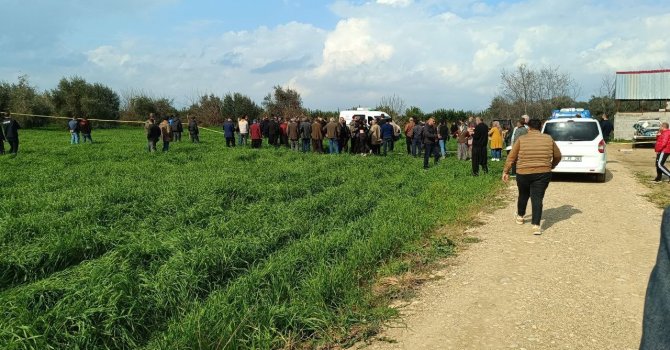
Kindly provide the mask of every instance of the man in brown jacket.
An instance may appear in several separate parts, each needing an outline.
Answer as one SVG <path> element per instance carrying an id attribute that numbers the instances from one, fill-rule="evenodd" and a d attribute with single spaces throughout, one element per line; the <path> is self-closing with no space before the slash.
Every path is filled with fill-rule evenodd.
<path id="1" fill-rule="evenodd" d="M 336 118 L 330 118 L 329 122 L 324 128 L 327 139 L 328 137 L 329 150 L 329 154 L 335 154 L 339 153 L 338 138 L 339 140 L 339 126 L 335 119 Z"/>
<path id="2" fill-rule="evenodd" d="M 562 155 L 558 147 L 550 136 L 540 133 L 541 121 L 537 119 L 531 119 L 528 124 L 529 129 L 528 134 L 521 136 L 514 144 L 509 154 L 503 171 L 502 180 L 507 183 L 512 165 L 516 163 L 517 176 L 516 180 L 519 193 L 517 205 L 517 215 L 516 220 L 517 224 L 523 224 L 529 197 L 532 207 L 532 217 L 533 233 L 541 236 L 541 219 L 545 192 L 551 179 L 551 171 L 560 163 Z"/>
<path id="3" fill-rule="evenodd" d="M 320 118 L 317 118 L 312 125 L 311 132 L 312 146 L 314 153 L 323 153 L 323 145 L 322 141 L 323 137 L 322 128 L 320 121 Z"/>
<path id="4" fill-rule="evenodd" d="M 408 155 L 412 155 L 411 148 L 413 137 L 413 129 L 415 125 L 414 119 L 410 118 L 408 123 L 404 126 L 404 131 L 406 138 L 406 146 Z"/>
<path id="5" fill-rule="evenodd" d="M 299 127 L 297 122 L 295 118 L 292 118 L 287 127 L 287 132 L 291 150 L 295 151 L 299 151 Z"/>

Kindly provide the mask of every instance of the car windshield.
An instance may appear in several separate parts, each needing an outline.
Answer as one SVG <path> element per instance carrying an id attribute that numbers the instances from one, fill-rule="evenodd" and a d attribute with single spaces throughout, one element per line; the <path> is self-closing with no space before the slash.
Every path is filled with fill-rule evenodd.
<path id="1" fill-rule="evenodd" d="M 579 122 L 565 121 L 567 122 L 546 123 L 545 126 L 544 133 L 549 135 L 556 141 L 592 141 L 599 135 L 599 131 L 596 122 Z"/>

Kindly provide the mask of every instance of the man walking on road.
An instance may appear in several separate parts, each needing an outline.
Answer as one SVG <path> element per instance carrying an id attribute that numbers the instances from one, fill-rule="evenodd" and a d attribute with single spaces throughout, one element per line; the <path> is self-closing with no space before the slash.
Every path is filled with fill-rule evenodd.
<path id="1" fill-rule="evenodd" d="M 515 143 L 508 157 L 503 171 L 502 180 L 507 183 L 512 165 L 516 163 L 517 176 L 516 180 L 519 193 L 517 205 L 517 211 L 516 224 L 523 224 L 529 197 L 531 201 L 533 233 L 537 235 L 542 235 L 541 222 L 544 195 L 551 179 L 551 171 L 560 163 L 562 155 L 558 147 L 550 136 L 540 133 L 541 123 L 540 119 L 533 119 L 528 122 L 529 130 L 528 134 L 520 137 Z"/>
<path id="2" fill-rule="evenodd" d="M 488 127 L 479 116 L 475 120 L 476 125 L 473 132 L 472 151 L 472 176 L 478 176 L 480 165 L 484 173 L 488 173 L 487 158 L 488 132 Z"/>
<path id="3" fill-rule="evenodd" d="M 670 132 L 668 123 L 662 123 L 660 129 L 658 133 L 656 142 L 655 146 L 655 150 L 657 154 L 655 163 L 657 175 L 655 179 L 651 182 L 656 183 L 661 183 L 663 174 L 670 177 L 670 171 L 665 167 L 665 163 L 670 155 Z"/>

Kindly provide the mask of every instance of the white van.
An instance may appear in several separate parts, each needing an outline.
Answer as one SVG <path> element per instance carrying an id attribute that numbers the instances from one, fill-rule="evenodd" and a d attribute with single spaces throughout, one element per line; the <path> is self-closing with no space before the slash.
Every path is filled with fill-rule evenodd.
<path id="1" fill-rule="evenodd" d="M 358 116 L 359 118 L 363 117 L 368 123 L 375 118 L 379 117 L 384 118 L 389 118 L 388 114 L 382 111 L 372 111 L 366 108 L 358 108 L 355 110 L 350 110 L 340 111 L 340 117 L 345 119 L 347 125 L 352 121 L 354 116 Z"/>
<path id="2" fill-rule="evenodd" d="M 559 118 L 548 120 L 544 126 L 542 132 L 551 136 L 561 151 L 562 159 L 558 166 L 552 171 L 556 173 L 580 173 L 595 174 L 598 182 L 605 182 L 606 178 L 606 165 L 607 161 L 606 146 L 599 123 L 596 119 L 586 118 Z"/>

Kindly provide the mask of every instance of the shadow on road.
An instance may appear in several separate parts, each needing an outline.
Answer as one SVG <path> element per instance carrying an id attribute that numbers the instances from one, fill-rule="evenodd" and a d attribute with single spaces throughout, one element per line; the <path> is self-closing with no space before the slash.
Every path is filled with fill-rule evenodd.
<path id="1" fill-rule="evenodd" d="M 552 182 L 569 182 L 592 183 L 597 183 L 596 174 L 590 174 L 568 173 L 552 173 Z M 606 178 L 605 183 L 610 182 L 614 177 L 612 171 L 606 170 Z"/>
<path id="2" fill-rule="evenodd" d="M 565 220 L 569 220 L 573 215 L 582 213 L 582 211 L 576 208 L 571 205 L 563 205 L 563 206 L 555 208 L 544 210 L 542 215 L 545 220 L 543 225 L 543 229 L 547 229 L 557 223 Z"/>

